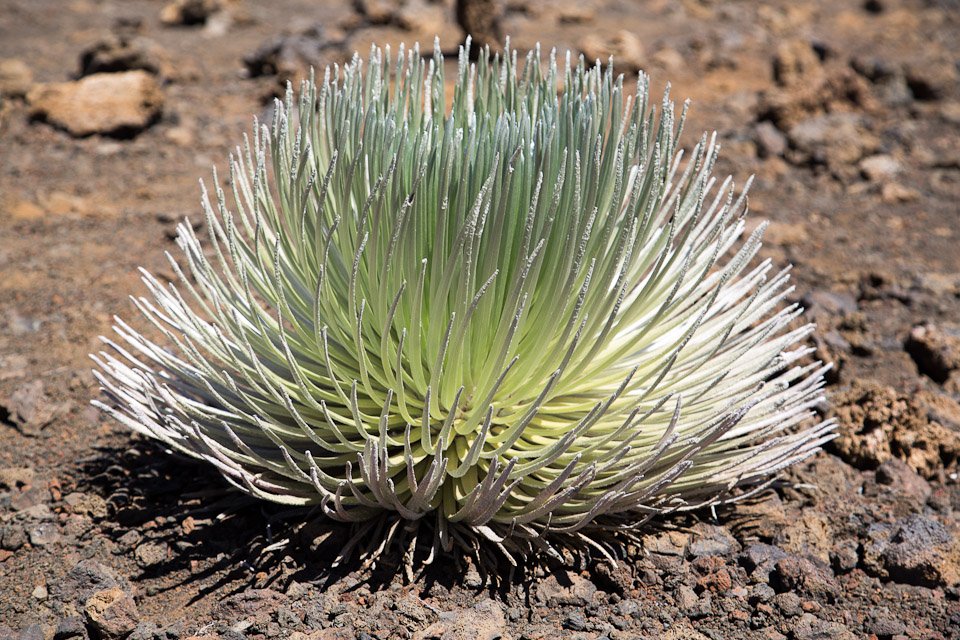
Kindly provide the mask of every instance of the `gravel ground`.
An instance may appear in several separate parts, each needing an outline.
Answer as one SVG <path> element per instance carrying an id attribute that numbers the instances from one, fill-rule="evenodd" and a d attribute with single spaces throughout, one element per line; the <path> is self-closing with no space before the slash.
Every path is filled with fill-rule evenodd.
<path id="1" fill-rule="evenodd" d="M 116 313 L 131 317 L 127 293 L 141 293 L 136 266 L 171 277 L 162 253 L 172 247 L 173 227 L 185 214 L 198 221 L 198 179 L 219 163 L 288 80 L 376 43 L 431 42 L 437 33 L 449 49 L 463 38 L 450 3 L 419 0 L 342 3 L 309 1 L 0 0 L 0 347 L 0 638 L 153 639 L 219 638 L 520 640 L 525 639 L 960 639 L 960 251 L 960 89 L 958 83 L 960 12 L 955 1 L 824 2 L 603 1 L 507 3 L 501 27 L 519 49 L 541 42 L 602 57 L 615 53 L 626 73 L 645 68 L 658 92 L 669 78 L 673 97 L 693 99 L 686 143 L 701 129 L 717 130 L 725 151 L 717 171 L 742 181 L 756 175 L 750 202 L 755 220 L 771 220 L 761 257 L 794 264 L 795 294 L 818 325 L 817 356 L 837 363 L 828 388 L 841 433 L 825 452 L 786 473 L 771 489 L 737 506 L 662 521 L 613 564 L 574 558 L 487 571 L 467 558 L 446 558 L 409 581 L 394 554 L 373 568 L 329 565 L 350 531 L 238 496 L 213 472 L 171 455 L 100 417 L 88 404 L 97 391 L 87 360 Z"/>

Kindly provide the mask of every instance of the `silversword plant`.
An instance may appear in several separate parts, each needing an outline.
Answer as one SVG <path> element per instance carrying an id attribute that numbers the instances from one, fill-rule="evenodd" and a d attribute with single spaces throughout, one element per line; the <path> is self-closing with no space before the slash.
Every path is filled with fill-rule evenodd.
<path id="1" fill-rule="evenodd" d="M 832 435 L 833 424 L 812 419 L 821 400 L 824 365 L 799 363 L 810 351 L 798 344 L 812 329 L 793 322 L 802 310 L 786 302 L 789 274 L 755 259 L 764 226 L 745 236 L 746 194 L 711 176 L 718 152 L 716 136 L 703 136 L 686 158 L 677 144 L 684 118 L 666 96 L 659 106 L 650 103 L 645 75 L 631 96 L 610 69 L 532 52 L 520 63 L 514 50 L 472 64 L 462 49 L 451 97 L 440 53 L 425 59 L 416 48 L 393 57 L 387 48 L 328 71 L 277 106 L 271 126 L 258 126 L 230 161 L 229 179 L 202 193 L 209 239 L 202 243 L 188 223 L 179 225 L 180 261 L 170 258 L 180 284 L 165 284 L 143 271 L 150 295 L 134 302 L 160 335 L 157 342 L 117 319 L 117 340 L 95 358 L 108 400 L 97 405 L 128 427 L 211 464 L 243 492 L 288 505 L 318 505 L 329 519 L 380 524 L 382 542 L 427 521 L 435 550 L 489 541 L 512 557 L 561 539 L 603 548 L 604 532 L 634 530 L 657 514 L 712 505 L 754 490 L 786 467 L 811 455 Z"/>

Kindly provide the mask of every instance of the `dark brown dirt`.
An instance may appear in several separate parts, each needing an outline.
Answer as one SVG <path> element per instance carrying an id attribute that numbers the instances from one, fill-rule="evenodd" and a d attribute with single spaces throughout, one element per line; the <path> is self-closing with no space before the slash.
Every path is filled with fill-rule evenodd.
<path id="1" fill-rule="evenodd" d="M 842 435 L 828 450 L 788 473 L 776 487 L 737 507 L 669 522 L 670 530 L 652 532 L 616 566 L 543 564 L 501 573 L 498 586 L 487 586 L 469 560 L 446 559 L 409 583 L 393 557 L 371 572 L 352 566 L 331 572 L 329 560 L 349 534 L 340 527 L 292 526 L 305 517 L 237 498 L 213 472 L 171 456 L 98 416 L 88 403 L 97 392 L 87 358 L 116 315 L 132 316 L 127 293 L 141 294 L 136 266 L 170 277 L 164 258 L 175 220 L 198 213 L 197 179 L 223 160 L 284 81 L 374 43 L 442 39 L 449 49 L 461 39 L 452 1 L 334 3 L 311 0 L 166 2 L 158 0 L 0 0 L 0 115 L 0 638 L 323 638 L 584 638 L 932 639 L 960 637 L 960 429 L 957 324 L 960 317 L 960 90 L 958 86 L 960 7 L 950 0 L 726 3 L 701 0 L 508 2 L 500 27 L 520 49 L 534 45 L 627 47 L 652 75 L 657 91 L 670 79 L 673 97 L 693 99 L 687 142 L 703 129 L 716 129 L 725 147 L 719 172 L 756 177 L 750 200 L 756 218 L 771 219 L 763 256 L 794 267 L 796 293 L 818 325 L 817 354 L 838 363 L 830 385 Z M 23 65 L 1 60 L 21 59 L 37 83 L 69 82 L 80 73 L 141 70 L 159 77 L 164 102 L 160 119 L 80 139 L 32 115 Z"/>

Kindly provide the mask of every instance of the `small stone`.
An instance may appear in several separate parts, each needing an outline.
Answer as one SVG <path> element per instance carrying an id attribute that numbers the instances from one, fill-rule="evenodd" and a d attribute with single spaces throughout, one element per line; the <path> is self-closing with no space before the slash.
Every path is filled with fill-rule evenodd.
<path id="1" fill-rule="evenodd" d="M 906 82 L 915 99 L 923 101 L 939 100 L 949 94 L 956 87 L 958 79 L 958 72 L 953 60 L 947 58 L 912 61 L 906 64 L 904 70 Z"/>
<path id="2" fill-rule="evenodd" d="M 915 189 L 893 182 L 886 182 L 881 189 L 881 199 L 886 204 L 892 204 L 916 201 L 920 196 L 920 192 Z"/>
<path id="3" fill-rule="evenodd" d="M 641 69 L 645 62 L 645 52 L 643 44 L 635 34 L 626 30 L 621 30 L 610 36 L 603 36 L 592 33 L 581 40 L 578 47 L 583 54 L 588 64 L 592 64 L 598 61 L 605 65 L 612 55 L 615 67 L 628 71 L 635 72 Z"/>
<path id="4" fill-rule="evenodd" d="M 908 465 L 898 458 L 892 458 L 879 466 L 876 472 L 876 480 L 878 484 L 889 487 L 895 499 L 903 502 L 906 508 L 920 509 L 933 492 L 930 484 Z"/>
<path id="5" fill-rule="evenodd" d="M 775 564 L 780 560 L 787 557 L 789 554 L 778 547 L 763 543 L 754 543 L 745 549 L 738 557 L 739 564 L 750 574 L 767 574 L 773 569 Z M 763 582 L 767 581 L 765 576 Z"/>
<path id="6" fill-rule="evenodd" d="M 585 606 L 591 602 L 597 590 L 596 586 L 589 580 L 574 572 L 559 572 L 550 575 L 536 587 L 536 599 L 538 603 L 549 607 L 566 606 Z"/>
<path id="7" fill-rule="evenodd" d="M 819 618 L 810 613 L 806 613 L 799 618 L 792 631 L 794 640 L 855 640 L 855 636 L 843 625 L 839 623 L 820 620 Z"/>
<path id="8" fill-rule="evenodd" d="M 778 561 L 770 575 L 770 584 L 777 592 L 795 592 L 817 598 L 832 601 L 840 593 L 831 571 L 805 558 L 790 555 Z"/>
<path id="9" fill-rule="evenodd" d="M 127 636 L 136 628 L 139 621 L 139 614 L 132 598 L 119 587 L 114 587 L 109 589 L 96 592 L 86 601 L 84 609 L 88 622 L 103 640 L 119 640 Z"/>
<path id="10" fill-rule="evenodd" d="M 787 135 L 794 153 L 790 156 L 797 164 L 819 164 L 834 168 L 858 162 L 866 152 L 876 146 L 876 141 L 864 131 L 859 115 L 850 113 L 832 113 L 809 118 L 799 122 L 790 128 Z"/>
<path id="11" fill-rule="evenodd" d="M 130 596 L 117 586 L 97 592 L 88 598 L 83 608 L 89 624 L 103 640 L 119 640 L 126 637 L 136 628 L 140 618 L 136 605 Z"/>
<path id="12" fill-rule="evenodd" d="M 59 542 L 61 537 L 57 527 L 56 523 L 49 521 L 44 522 L 40 522 L 28 528 L 28 536 L 31 544 L 35 546 L 47 546 Z"/>
<path id="13" fill-rule="evenodd" d="M 614 610 L 617 615 L 625 617 L 635 617 L 642 616 L 642 608 L 636 599 L 625 599 L 618 603 L 617 603 Z"/>
<path id="14" fill-rule="evenodd" d="M 936 520 L 920 515 L 912 515 L 899 522 L 881 553 L 885 569 L 890 578 L 897 582 L 929 587 L 944 586 L 952 586 L 960 584 L 960 543 L 954 539 L 949 529 Z"/>
<path id="15" fill-rule="evenodd" d="M 900 164 L 896 159 L 889 155 L 885 154 L 880 154 L 867 157 L 860 161 L 859 168 L 862 175 L 867 179 L 874 182 L 883 182 L 893 179 L 901 170 Z"/>
<path id="16" fill-rule="evenodd" d="M 88 640 L 89 636 L 87 632 L 85 623 L 83 618 L 79 614 L 61 619 L 58 623 L 54 635 L 54 640 Z"/>
<path id="17" fill-rule="evenodd" d="M 502 25 L 505 9 L 505 3 L 498 0 L 456 0 L 455 7 L 456 21 L 465 34 L 470 34 L 473 40 L 473 46 L 478 53 L 481 47 L 489 46 L 492 51 L 499 51 L 504 42 Z"/>
<path id="18" fill-rule="evenodd" d="M 912 328 L 904 344 L 904 348 L 913 359 L 920 373 L 929 377 L 935 381 L 942 384 L 950 377 L 951 372 L 960 368 L 960 328 L 938 326 L 931 323 L 925 323 Z"/>
<path id="19" fill-rule="evenodd" d="M 880 638 L 888 638 L 906 633 L 907 628 L 903 621 L 887 613 L 875 613 L 873 618 L 864 624 L 865 631 L 874 635 Z"/>
<path id="20" fill-rule="evenodd" d="M 17 490 L 32 484 L 36 473 L 34 467 L 5 467 L 0 469 L 0 489 Z"/>
<path id="21" fill-rule="evenodd" d="M 80 55 L 80 77 L 100 73 L 110 73 L 139 70 L 158 75 L 169 75 L 170 65 L 165 52 L 156 42 L 140 36 L 111 35 L 90 45 Z"/>
<path id="22" fill-rule="evenodd" d="M 505 636 L 507 622 L 501 605 L 492 599 L 485 599 L 471 608 L 443 612 L 439 614 L 439 620 L 413 636 L 414 640 L 430 640 L 436 638 L 448 638 L 460 640 L 496 640 Z"/>
<path id="23" fill-rule="evenodd" d="M 118 73 L 100 73 L 91 75 L 74 82 L 44 84 L 35 86 L 27 95 L 31 116 L 48 122 L 67 131 L 74 136 L 80 137 L 95 134 L 101 134 L 125 137 L 138 133 L 152 124 L 159 117 L 162 110 L 164 99 L 159 85 L 153 76 L 141 70 Z"/>
<path id="24" fill-rule="evenodd" d="M 40 584 L 35 587 L 30 596 L 39 601 L 43 601 L 47 599 L 48 595 L 48 590 L 45 584 Z"/>
<path id="25" fill-rule="evenodd" d="M 61 406 L 51 401 L 46 394 L 43 382 L 39 380 L 33 380 L 16 388 L 10 398 L 3 403 L 8 416 L 7 421 L 13 424 L 25 435 L 36 437 L 41 435 L 43 430 L 54 420 L 61 411 Z"/>
<path id="26" fill-rule="evenodd" d="M 44 210 L 36 204 L 27 200 L 17 200 L 11 205 L 3 210 L 10 218 L 20 221 L 32 221 L 44 218 Z"/>
<path id="27" fill-rule="evenodd" d="M 168 549 L 166 543 L 158 542 L 149 542 L 139 545 L 135 550 L 134 555 L 138 565 L 143 568 L 153 567 L 161 564 L 167 559 Z"/>
<path id="28" fill-rule="evenodd" d="M 859 556 L 856 541 L 843 541 L 836 544 L 829 554 L 831 563 L 835 571 L 842 573 L 846 573 L 851 571 L 856 568 L 859 562 Z"/>
<path id="29" fill-rule="evenodd" d="M 64 579 L 58 583 L 53 583 L 52 590 L 56 598 L 61 601 L 82 604 L 96 592 L 123 585 L 112 569 L 92 559 L 80 561 L 69 571 Z"/>
<path id="30" fill-rule="evenodd" d="M 704 592 L 700 597 L 690 586 L 682 585 L 677 589 L 676 600 L 677 606 L 683 613 L 691 618 L 695 619 L 707 616 L 712 613 L 712 597 L 708 592 Z"/>
<path id="31" fill-rule="evenodd" d="M 762 121 L 755 126 L 755 139 L 759 156 L 763 158 L 780 157 L 784 154 L 787 149 L 787 140 L 783 133 L 770 121 Z"/>
<path id="32" fill-rule="evenodd" d="M 72 492 L 63 498 L 64 503 L 69 507 L 72 513 L 80 515 L 85 515 L 94 518 L 104 518 L 107 514 L 107 503 L 103 498 L 95 494 L 90 494 L 79 492 Z"/>
<path id="33" fill-rule="evenodd" d="M 585 631 L 588 629 L 588 625 L 582 614 L 577 612 L 573 612 L 564 619 L 563 626 L 566 629 L 574 631 Z"/>
<path id="34" fill-rule="evenodd" d="M 0 548 L 11 551 L 15 551 L 21 548 L 27 541 L 27 534 L 22 525 L 11 523 L 0 528 Z"/>
<path id="35" fill-rule="evenodd" d="M 793 246 L 805 244 L 809 237 L 804 223 L 793 223 L 771 222 L 767 227 L 764 233 L 763 239 L 765 243 L 777 246 Z"/>
<path id="36" fill-rule="evenodd" d="M 369 24 L 385 25 L 394 22 L 400 3 L 393 0 L 353 0 L 353 7 Z"/>
<path id="37" fill-rule="evenodd" d="M 802 40 L 790 40 L 780 44 L 774 57 L 773 66 L 773 72 L 774 80 L 781 86 L 791 86 L 808 79 L 810 75 L 821 71 L 821 65 L 819 57 L 809 42 Z"/>
<path id="38" fill-rule="evenodd" d="M 685 61 L 683 55 L 673 48 L 669 47 L 662 47 L 655 52 L 651 57 L 652 61 L 668 71 L 676 71 L 683 68 Z"/>
<path id="39" fill-rule="evenodd" d="M 169 26 L 192 26 L 206 24 L 209 18 L 223 8 L 223 0 L 174 0 L 163 7 L 160 12 L 160 20 L 162 24 Z"/>
<path id="40" fill-rule="evenodd" d="M 256 50 L 245 56 L 243 60 L 247 73 L 251 77 L 276 76 L 279 82 L 295 81 L 306 77 L 309 66 L 325 56 L 330 49 L 338 47 L 341 43 L 336 37 L 331 37 L 324 26 L 316 25 L 297 34 L 277 36 L 264 41 Z"/>
<path id="41" fill-rule="evenodd" d="M 39 624 L 33 624 L 22 629 L 19 633 L 6 631 L 7 627 L 0 625 L 0 637 L 5 638 L 10 638 L 10 640 L 45 640 L 45 635 L 43 630 Z"/>
<path id="42" fill-rule="evenodd" d="M 791 617 L 797 616 L 803 613 L 801 606 L 801 599 L 796 593 L 778 593 L 772 600 L 773 604 L 779 609 L 784 616 Z"/>
<path id="43" fill-rule="evenodd" d="M 0 61 L 0 96 L 7 97 L 22 97 L 26 95 L 33 83 L 33 75 L 31 70 L 22 60 L 18 59 L 2 58 Z"/>
<path id="44" fill-rule="evenodd" d="M 755 584 L 750 593 L 750 602 L 754 604 L 770 602 L 774 598 L 776 594 L 775 590 L 766 583 Z"/>

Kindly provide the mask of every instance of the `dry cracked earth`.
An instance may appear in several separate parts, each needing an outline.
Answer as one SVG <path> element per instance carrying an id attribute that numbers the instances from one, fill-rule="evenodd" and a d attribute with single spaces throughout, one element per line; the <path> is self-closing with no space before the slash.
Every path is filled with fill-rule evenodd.
<path id="1" fill-rule="evenodd" d="M 173 225 L 185 215 L 198 223 L 198 178 L 219 164 L 288 81 L 377 43 L 431 42 L 436 33 L 450 49 L 463 39 L 450 2 L 423 0 L 328 2 L 309 0 L 0 0 L 0 638 L 173 640 L 186 638 L 336 640 L 405 638 L 463 640 L 578 638 L 584 640 L 744 638 L 771 640 L 960 638 L 960 207 L 960 4 L 952 0 L 770 2 L 566 0 L 502 3 L 501 29 L 520 50 L 540 42 L 602 58 L 614 53 L 623 72 L 648 71 L 658 92 L 669 78 L 673 96 L 694 101 L 687 131 L 717 130 L 724 148 L 719 170 L 742 181 L 755 174 L 750 202 L 755 219 L 770 219 L 763 256 L 794 265 L 795 298 L 817 323 L 816 354 L 835 363 L 828 390 L 840 437 L 750 502 L 660 523 L 614 565 L 598 561 L 538 562 L 488 575 L 466 558 L 449 558 L 408 581 L 393 555 L 373 569 L 329 566 L 349 531 L 239 498 L 210 470 L 171 456 L 102 418 L 88 404 L 98 391 L 87 358 L 116 313 L 131 317 L 127 293 L 141 294 L 136 266 L 171 277 L 162 253 L 172 248 Z"/>

